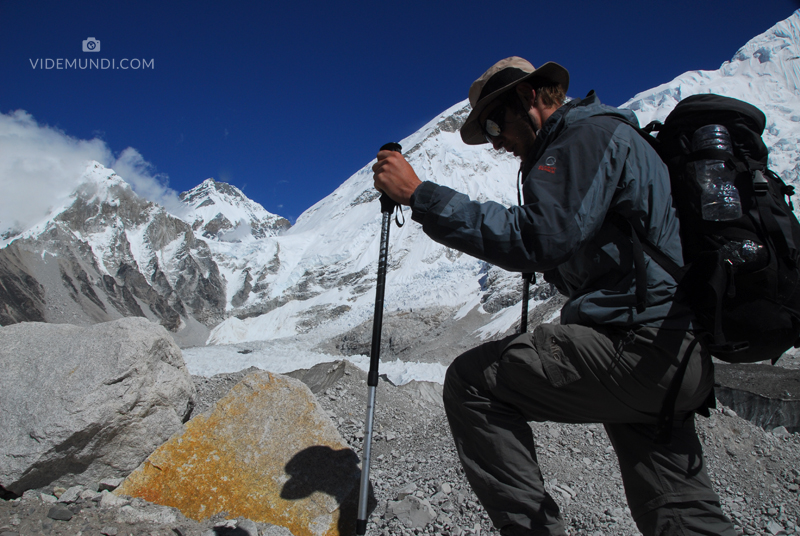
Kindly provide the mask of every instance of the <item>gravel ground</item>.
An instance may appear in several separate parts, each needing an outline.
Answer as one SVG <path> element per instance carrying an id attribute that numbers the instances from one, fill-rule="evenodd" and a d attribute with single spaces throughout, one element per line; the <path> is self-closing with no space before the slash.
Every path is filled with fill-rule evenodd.
<path id="1" fill-rule="evenodd" d="M 0 536 L 66 535 L 75 536 L 103 535 L 109 536 L 292 536 L 288 530 L 268 524 L 258 524 L 246 519 L 225 519 L 224 515 L 215 516 L 200 523 L 186 518 L 176 509 L 153 504 L 137 498 L 117 497 L 107 491 L 100 493 L 91 490 L 70 488 L 70 490 L 29 490 L 20 498 L 13 500 L 0 500 Z M 78 491 L 78 497 L 65 497 L 74 491 Z M 54 491 L 59 497 L 52 495 Z"/>
<path id="2" fill-rule="evenodd" d="M 441 385 L 415 382 L 399 387 L 381 381 L 377 394 L 371 473 L 377 504 L 369 519 L 368 535 L 498 535 L 469 487 L 458 462 L 440 400 Z M 725 510 L 741 534 L 756 535 L 800 534 L 800 433 L 768 432 L 736 416 L 731 410 L 720 406 L 709 419 L 698 417 L 698 428 L 712 478 Z M 570 535 L 639 535 L 627 508 L 616 458 L 602 426 L 535 423 L 533 427 L 547 488 L 561 506 Z M 23 535 L 198 535 L 233 534 L 287 535 L 286 529 L 218 516 L 200 523 L 186 519 L 175 510 L 132 498 L 116 504 L 107 495 L 88 490 L 73 503 L 60 505 L 72 514 L 70 521 L 53 519 L 54 489 L 42 489 L 15 500 L 0 500 L 0 536 Z M 360 456 L 366 404 L 366 373 L 348 363 L 319 365 L 315 374 L 292 373 L 308 383 L 344 438 Z M 247 371 L 208 378 L 194 377 L 198 391 L 197 412 L 202 412 L 226 393 Z"/>
<path id="3" fill-rule="evenodd" d="M 441 387 L 414 383 L 397 388 L 383 382 L 379 387 L 376 405 L 376 434 L 373 445 L 372 478 L 379 504 L 368 527 L 372 534 L 497 534 L 468 485 L 458 462 L 441 403 L 431 393 Z M 742 534 L 800 534 L 800 501 L 798 494 L 800 479 L 800 434 L 769 433 L 736 416 L 731 410 L 720 406 L 708 419 L 698 417 L 698 428 L 711 475 L 726 511 Z M 538 446 L 538 455 L 548 490 L 561 506 L 570 534 L 639 535 L 627 507 L 616 457 L 601 425 L 570 425 L 554 423 L 533 423 L 532 427 Z M 366 392 L 364 373 L 354 368 L 334 386 L 318 394 L 321 403 L 334 419 L 342 435 L 360 455 Z M 406 486 L 416 487 L 414 495 L 429 502 L 436 517 L 425 527 L 409 528 L 392 515 L 388 505 L 407 492 Z"/>

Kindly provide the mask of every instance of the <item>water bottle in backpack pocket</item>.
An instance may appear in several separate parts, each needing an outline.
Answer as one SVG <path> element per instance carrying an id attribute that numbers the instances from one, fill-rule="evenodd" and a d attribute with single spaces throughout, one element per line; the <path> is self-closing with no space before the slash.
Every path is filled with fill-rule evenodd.
<path id="1" fill-rule="evenodd" d="M 739 194 L 734 183 L 735 170 L 725 158 L 702 158 L 691 163 L 690 169 L 700 188 L 702 219 L 712 221 L 725 221 L 739 219 L 742 215 Z M 730 136 L 727 129 L 723 125 L 711 124 L 697 129 L 692 136 L 692 151 L 699 155 L 705 150 L 711 149 L 732 155 L 732 148 Z"/>

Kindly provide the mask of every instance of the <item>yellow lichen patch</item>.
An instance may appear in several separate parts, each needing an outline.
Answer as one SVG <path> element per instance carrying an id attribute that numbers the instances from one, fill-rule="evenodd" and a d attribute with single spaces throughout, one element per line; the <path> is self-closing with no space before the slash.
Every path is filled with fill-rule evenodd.
<path id="1" fill-rule="evenodd" d="M 297 380 L 264 372 L 257 372 L 246 377 L 210 411 L 189 421 L 183 431 L 158 448 L 114 493 L 139 497 L 154 503 L 175 507 L 188 517 L 201 521 L 223 511 L 231 518 L 240 516 L 289 528 L 295 536 L 330 536 L 344 534 L 342 527 L 352 525 L 350 506 L 343 517 L 341 505 L 350 499 L 358 484 L 358 458 L 342 439 L 307 387 Z"/>

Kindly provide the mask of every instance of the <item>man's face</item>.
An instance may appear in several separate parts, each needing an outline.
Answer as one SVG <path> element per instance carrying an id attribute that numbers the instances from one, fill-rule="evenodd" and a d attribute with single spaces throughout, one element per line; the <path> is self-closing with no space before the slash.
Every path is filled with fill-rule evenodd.
<path id="1" fill-rule="evenodd" d="M 536 135 L 531 123 L 535 118 L 530 120 L 524 116 L 520 106 L 510 106 L 504 101 L 495 106 L 490 106 L 480 119 L 485 133 L 494 129 L 487 129 L 486 123 L 487 119 L 492 121 L 500 127 L 500 133 L 494 137 L 487 134 L 487 140 L 491 142 L 495 150 L 504 149 L 524 161 L 526 156 L 532 150 Z M 534 125 L 538 131 L 541 125 Z"/>

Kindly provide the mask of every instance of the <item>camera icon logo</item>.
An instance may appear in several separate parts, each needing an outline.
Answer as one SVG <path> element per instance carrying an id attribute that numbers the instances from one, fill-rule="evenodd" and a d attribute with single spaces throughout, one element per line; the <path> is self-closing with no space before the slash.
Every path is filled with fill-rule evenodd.
<path id="1" fill-rule="evenodd" d="M 82 48 L 83 52 L 99 52 L 100 48 L 101 42 L 93 37 L 88 37 L 87 39 L 82 41 Z"/>

